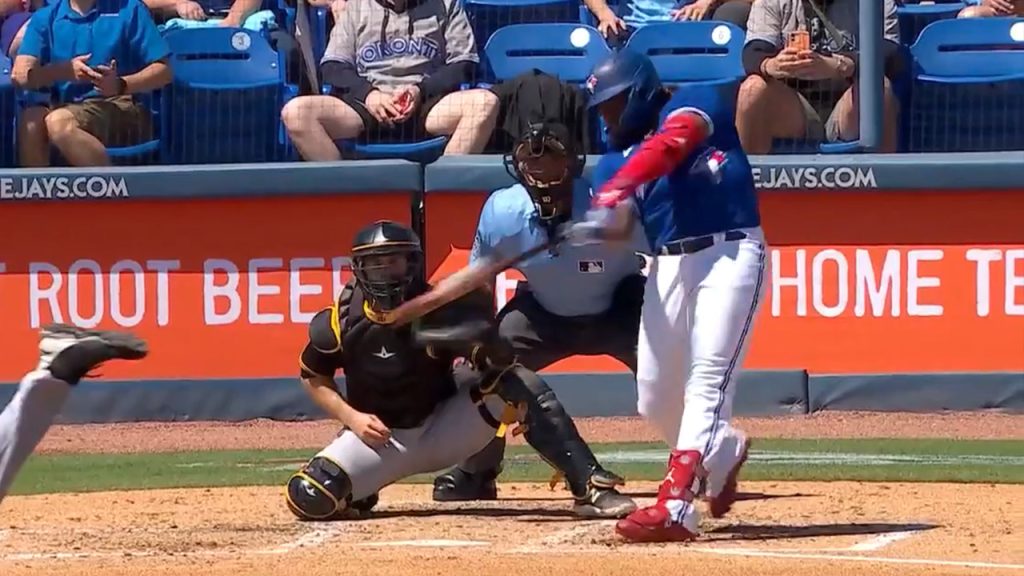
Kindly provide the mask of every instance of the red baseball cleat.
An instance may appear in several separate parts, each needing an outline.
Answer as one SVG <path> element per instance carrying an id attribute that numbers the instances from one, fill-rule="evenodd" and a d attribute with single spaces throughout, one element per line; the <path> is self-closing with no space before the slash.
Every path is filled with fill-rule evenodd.
<path id="1" fill-rule="evenodd" d="M 685 542 L 695 540 L 699 534 L 700 513 L 693 503 L 695 494 L 701 484 L 698 474 L 701 458 L 700 452 L 673 450 L 670 455 L 667 474 L 659 488 L 657 501 L 654 505 L 637 510 L 616 524 L 616 532 L 627 541 L 638 542 Z"/>
<path id="2" fill-rule="evenodd" d="M 737 461 L 729 471 L 722 488 L 716 496 L 708 496 L 706 499 L 708 506 L 709 514 L 714 518 L 721 518 L 730 511 L 738 496 L 738 477 L 740 470 L 749 456 L 750 440 L 743 435 L 740 440 L 742 445 Z"/>
<path id="3" fill-rule="evenodd" d="M 682 524 L 673 522 L 664 504 L 659 502 L 651 506 L 637 510 L 625 518 L 617 522 L 615 529 L 617 534 L 626 540 L 632 542 L 687 542 L 695 540 L 699 533 L 699 529 L 695 526 L 700 522 L 696 512 L 684 516 L 684 524 L 692 524 L 687 520 L 692 519 L 693 531 Z"/>

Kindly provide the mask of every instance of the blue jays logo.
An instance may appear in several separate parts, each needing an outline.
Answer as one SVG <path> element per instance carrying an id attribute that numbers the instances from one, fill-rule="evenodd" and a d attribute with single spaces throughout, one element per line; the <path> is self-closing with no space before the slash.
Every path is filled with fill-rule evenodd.
<path id="1" fill-rule="evenodd" d="M 586 90 L 592 95 L 593 95 L 596 89 L 597 83 L 598 81 L 596 75 L 590 75 L 587 79 L 585 83 Z"/>
<path id="2" fill-rule="evenodd" d="M 722 178 L 722 171 L 724 164 L 728 161 L 728 157 L 725 152 L 714 148 L 709 148 L 707 151 L 699 156 L 691 169 L 691 173 L 700 174 L 700 173 L 707 174 L 710 179 L 715 183 L 719 183 Z"/>

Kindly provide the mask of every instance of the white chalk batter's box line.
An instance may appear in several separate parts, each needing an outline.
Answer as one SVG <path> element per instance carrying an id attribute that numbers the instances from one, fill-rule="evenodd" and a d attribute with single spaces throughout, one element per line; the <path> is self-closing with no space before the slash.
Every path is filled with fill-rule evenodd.
<path id="1" fill-rule="evenodd" d="M 895 542 L 912 537 L 922 531 L 903 531 L 876 535 L 845 548 L 820 548 L 767 550 L 726 546 L 715 546 L 712 542 L 687 545 L 655 545 L 661 554 L 674 551 L 681 555 L 696 553 L 702 554 L 799 560 L 963 567 L 998 570 L 1024 570 L 1024 564 L 871 556 L 861 555 L 860 552 L 878 551 Z M 245 555 L 283 555 L 299 550 L 323 546 L 345 530 L 346 522 L 336 522 L 319 526 L 293 540 L 274 547 L 258 549 L 204 550 L 170 554 L 161 552 L 143 551 L 8 554 L 0 559 L 7 562 L 58 560 L 119 558 L 223 557 Z M 607 545 L 566 545 L 574 540 L 583 538 L 600 530 L 611 530 L 614 521 L 585 523 L 543 537 L 532 544 L 505 550 L 499 548 L 491 549 L 492 553 L 540 555 L 559 555 L 607 553 Z M 355 546 L 368 548 L 409 547 L 432 548 L 474 548 L 495 545 L 491 542 L 459 540 L 419 539 L 420 540 L 358 542 Z M 622 545 L 615 549 L 614 554 L 628 554 L 649 555 L 650 548 L 644 545 Z M 6 535 L 6 531 L 0 531 L 0 542 Z"/>
<path id="2" fill-rule="evenodd" d="M 764 451 L 752 450 L 749 462 L 771 465 L 831 466 L 839 465 L 874 466 L 914 465 L 929 466 L 970 465 L 1024 466 L 1024 456 L 986 455 L 938 455 L 916 454 L 873 454 L 851 453 Z M 597 456 L 605 463 L 663 464 L 668 455 L 667 451 L 656 449 L 643 450 L 598 452 Z M 236 467 L 257 469 L 267 472 L 292 471 L 302 465 L 303 461 L 297 460 L 293 463 L 276 463 L 244 462 L 235 464 Z M 195 468 L 221 466 L 221 463 L 201 461 L 177 464 L 177 468 Z M 506 459 L 511 462 L 540 461 L 536 456 L 529 454 L 512 456 Z"/>

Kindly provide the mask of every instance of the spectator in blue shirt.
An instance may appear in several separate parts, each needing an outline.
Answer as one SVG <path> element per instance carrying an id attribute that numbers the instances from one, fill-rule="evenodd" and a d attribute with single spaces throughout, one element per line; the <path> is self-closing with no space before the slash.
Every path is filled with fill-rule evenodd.
<path id="1" fill-rule="evenodd" d="M 614 41 L 623 42 L 637 29 L 649 24 L 679 21 L 693 21 L 710 20 L 731 22 L 744 30 L 753 0 L 619 0 L 616 10 L 610 7 L 607 0 L 583 0 L 597 21 L 597 27 L 607 39 Z"/>
<path id="2" fill-rule="evenodd" d="M 153 126 L 145 96 L 171 82 L 172 72 L 167 62 L 169 47 L 160 35 L 146 6 L 139 0 L 120 0 L 116 13 L 108 6 L 102 14 L 96 0 L 55 0 L 35 13 L 29 23 L 12 71 L 12 82 L 25 90 L 50 92 L 50 103 L 26 108 L 19 117 L 19 154 L 22 167 L 48 166 L 51 143 L 72 166 L 109 165 L 106 147 L 132 146 L 152 139 Z"/>

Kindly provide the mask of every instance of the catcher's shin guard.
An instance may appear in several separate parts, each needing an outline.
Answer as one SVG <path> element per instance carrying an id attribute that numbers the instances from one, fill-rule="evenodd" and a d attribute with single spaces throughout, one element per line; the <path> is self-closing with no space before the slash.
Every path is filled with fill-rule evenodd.
<path id="1" fill-rule="evenodd" d="M 576 501 L 574 511 L 580 516 L 616 518 L 624 516 L 636 509 L 635 503 L 629 498 L 617 492 L 616 487 L 625 483 L 622 478 L 604 469 L 598 462 L 595 455 L 580 435 L 574 423 L 548 385 L 535 373 L 519 366 L 502 373 L 501 381 L 497 391 L 504 400 L 513 404 L 526 403 L 527 409 L 523 423 L 527 442 L 553 467 L 564 475 L 567 483 Z"/>
<path id="2" fill-rule="evenodd" d="M 301 520 L 326 520 L 338 517 L 350 505 L 352 485 L 350 478 L 336 463 L 318 455 L 291 477 L 287 484 L 286 496 L 288 508 Z"/>

